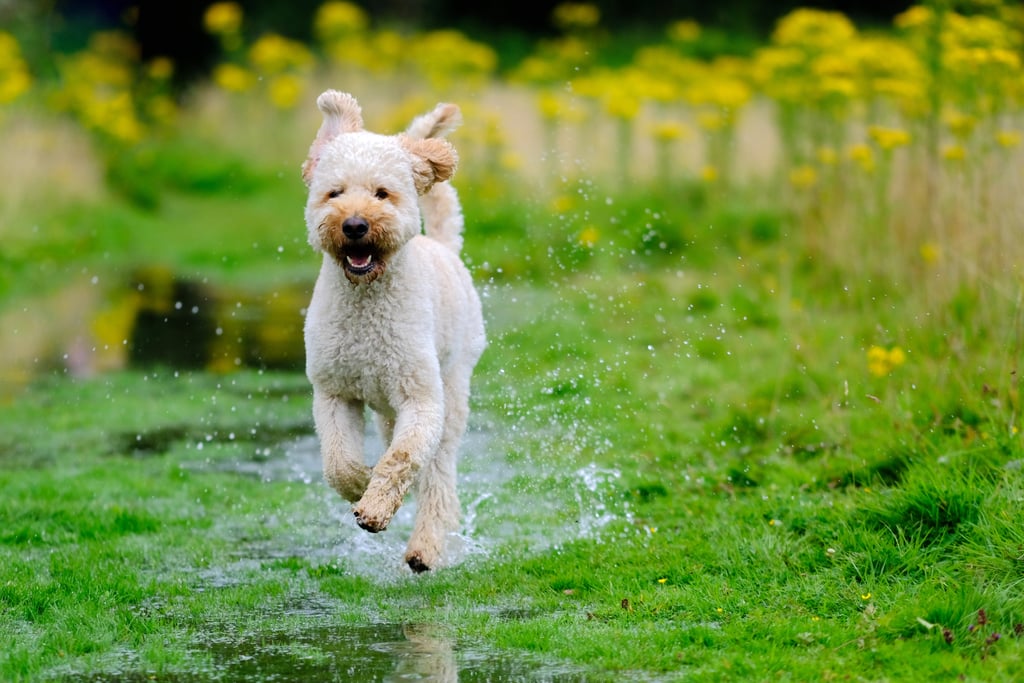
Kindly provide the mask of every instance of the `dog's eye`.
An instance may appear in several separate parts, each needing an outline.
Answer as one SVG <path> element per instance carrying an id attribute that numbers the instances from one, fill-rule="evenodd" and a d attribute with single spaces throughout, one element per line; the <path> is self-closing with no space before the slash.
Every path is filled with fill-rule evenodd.
<path id="1" fill-rule="evenodd" d="M 389 193 L 386 189 L 382 188 L 378 188 L 375 193 L 375 197 L 380 200 L 384 200 L 389 197 Z"/>
<path id="2" fill-rule="evenodd" d="M 328 194 L 328 198 L 333 199 L 338 197 L 344 193 L 344 188 L 332 189 Z"/>

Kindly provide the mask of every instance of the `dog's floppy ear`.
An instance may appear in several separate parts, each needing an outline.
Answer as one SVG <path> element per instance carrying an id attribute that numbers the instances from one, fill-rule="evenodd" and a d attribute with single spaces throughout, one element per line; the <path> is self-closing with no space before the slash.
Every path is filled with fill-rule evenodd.
<path id="1" fill-rule="evenodd" d="M 405 132 L 409 137 L 420 139 L 425 138 L 444 137 L 459 127 L 462 122 L 461 111 L 457 105 L 449 103 L 440 103 L 431 111 L 414 119 Z"/>
<path id="2" fill-rule="evenodd" d="M 440 138 L 414 139 L 402 134 L 400 139 L 403 146 L 411 155 L 413 162 L 413 179 L 418 194 L 425 194 L 435 183 L 446 181 L 454 175 L 458 162 L 457 153 L 450 143 Z"/>
<path id="3" fill-rule="evenodd" d="M 356 100 L 352 95 L 334 90 L 327 90 L 320 95 L 317 100 L 317 106 L 324 115 L 324 119 L 310 148 L 308 157 L 302 166 L 302 178 L 305 184 L 309 186 L 323 146 L 329 141 L 340 134 L 362 130 L 363 124 L 361 109 Z"/>

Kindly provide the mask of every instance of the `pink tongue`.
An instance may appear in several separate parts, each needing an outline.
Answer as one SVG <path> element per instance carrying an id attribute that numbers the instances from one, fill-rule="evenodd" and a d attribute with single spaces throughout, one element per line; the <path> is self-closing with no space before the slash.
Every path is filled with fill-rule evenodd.
<path id="1" fill-rule="evenodd" d="M 370 256 L 349 256 L 348 259 L 350 264 L 354 267 L 358 268 L 362 268 L 366 267 L 370 264 L 371 258 Z"/>

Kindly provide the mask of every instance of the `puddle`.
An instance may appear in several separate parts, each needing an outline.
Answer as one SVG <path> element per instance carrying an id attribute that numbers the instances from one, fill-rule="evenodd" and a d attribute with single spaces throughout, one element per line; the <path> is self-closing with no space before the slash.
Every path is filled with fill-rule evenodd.
<path id="1" fill-rule="evenodd" d="M 336 623 L 346 605 L 319 592 L 316 581 L 297 574 L 289 604 L 303 605 L 301 613 L 279 605 L 282 614 L 302 618 L 284 631 L 239 632 L 234 624 L 207 624 L 191 648 L 196 663 L 183 673 L 141 671 L 134 653 L 125 653 L 106 672 L 61 680 L 114 681 L 410 681 L 569 682 L 593 680 L 593 674 L 571 664 L 543 660 L 527 653 L 497 651 L 472 642 L 450 638 L 441 626 L 420 624 Z M 196 471 L 228 471 L 266 481 L 289 482 L 306 488 L 307 500 L 291 509 L 273 511 L 262 521 L 267 535 L 242 541 L 233 564 L 196 571 L 196 580 L 203 589 L 242 585 L 271 565 L 301 561 L 301 566 L 363 577 L 382 585 L 416 579 L 401 559 L 415 516 L 415 497 L 408 498 L 385 533 L 369 534 L 356 527 L 347 504 L 322 481 L 318 440 L 311 435 L 256 449 L 248 457 L 235 454 L 195 462 Z M 619 472 L 591 465 L 562 473 L 543 472 L 535 466 L 507 460 L 508 448 L 483 427 L 471 428 L 462 442 L 459 482 L 463 511 L 463 529 L 450 538 L 452 564 L 486 557 L 512 543 L 516 553 L 538 552 L 580 537 L 596 537 L 616 520 L 629 520 L 629 510 L 614 487 Z M 371 426 L 367 434 L 367 453 L 379 453 L 384 445 Z M 520 618 L 529 611 L 510 610 L 497 618 Z M 226 535 L 239 530 L 221 529 Z"/>
<path id="2" fill-rule="evenodd" d="M 437 683 L 477 681 L 531 683 L 571 683 L 588 680 L 580 668 L 547 663 L 527 655 L 502 653 L 453 640 L 439 627 L 421 624 L 362 624 L 358 625 L 320 625 L 299 631 L 275 632 L 207 642 L 200 649 L 208 661 L 202 671 L 182 673 L 125 671 L 58 679 L 66 681 L 142 682 L 157 681 L 176 683 L 207 681 L 271 681 L 278 683 L 321 681 L 427 681 Z"/>

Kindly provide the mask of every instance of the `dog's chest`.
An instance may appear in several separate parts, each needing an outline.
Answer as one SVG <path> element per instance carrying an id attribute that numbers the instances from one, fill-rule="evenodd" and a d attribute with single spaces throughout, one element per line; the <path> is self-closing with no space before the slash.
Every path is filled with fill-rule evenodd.
<path id="1" fill-rule="evenodd" d="M 377 297 L 353 296 L 328 296 L 326 291 L 318 290 L 314 294 L 307 320 L 306 338 L 307 352 L 307 373 L 315 384 L 337 396 L 365 402 L 376 409 L 391 407 L 399 388 L 412 368 L 422 368 L 434 345 L 434 339 L 427 324 L 428 318 L 406 302 Z"/>

